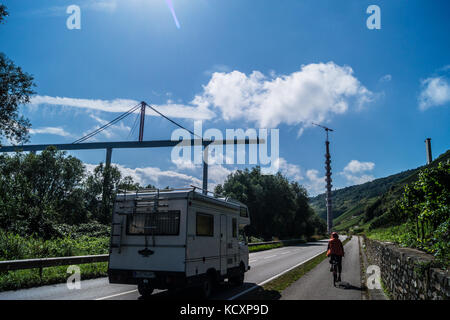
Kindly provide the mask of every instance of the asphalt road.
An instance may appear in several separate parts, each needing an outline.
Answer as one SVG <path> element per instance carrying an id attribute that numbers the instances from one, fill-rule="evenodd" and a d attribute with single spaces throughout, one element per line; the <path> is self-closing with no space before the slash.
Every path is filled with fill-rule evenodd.
<path id="1" fill-rule="evenodd" d="M 213 294 L 212 299 L 231 299 L 235 298 L 240 294 L 256 286 L 264 283 L 283 272 L 321 253 L 326 250 L 327 240 L 320 241 L 300 245 L 288 246 L 260 252 L 250 253 L 250 262 L 251 270 L 246 273 L 245 278 L 245 283 L 239 287 L 231 287 L 226 283 L 221 286 L 218 291 Z M 69 290 L 65 284 L 50 285 L 27 289 L 12 291 L 0 292 L 0 300 L 75 300 L 134 300 L 142 298 L 134 285 L 127 285 L 109 284 L 107 277 L 98 279 L 86 280 L 81 281 L 81 288 Z M 170 299 L 174 298 L 179 299 L 185 297 L 192 297 L 190 290 L 183 290 L 169 294 L 168 291 L 155 290 L 151 299 Z"/>
<path id="2" fill-rule="evenodd" d="M 359 245 L 358 237 L 354 236 L 345 246 L 345 256 L 342 262 L 342 282 L 335 287 L 333 286 L 332 275 L 330 268 L 329 259 L 323 261 L 315 268 L 309 272 L 282 292 L 281 296 L 281 300 L 361 300 L 363 292 L 361 288 Z"/>

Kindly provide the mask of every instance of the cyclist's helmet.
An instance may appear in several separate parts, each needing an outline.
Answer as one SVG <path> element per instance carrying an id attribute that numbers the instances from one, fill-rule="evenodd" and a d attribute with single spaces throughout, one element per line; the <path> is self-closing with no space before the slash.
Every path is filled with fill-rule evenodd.
<path id="1" fill-rule="evenodd" d="M 332 232 L 331 237 L 332 235 L 332 238 L 338 239 L 339 237 L 337 233 L 338 232 Z"/>

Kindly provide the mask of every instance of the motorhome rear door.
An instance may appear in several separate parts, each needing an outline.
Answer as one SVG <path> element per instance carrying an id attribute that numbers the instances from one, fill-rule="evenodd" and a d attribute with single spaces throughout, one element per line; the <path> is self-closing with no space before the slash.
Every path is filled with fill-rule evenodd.
<path id="1" fill-rule="evenodd" d="M 226 215 L 220 215 L 220 271 L 222 275 L 227 273 L 227 219 Z"/>

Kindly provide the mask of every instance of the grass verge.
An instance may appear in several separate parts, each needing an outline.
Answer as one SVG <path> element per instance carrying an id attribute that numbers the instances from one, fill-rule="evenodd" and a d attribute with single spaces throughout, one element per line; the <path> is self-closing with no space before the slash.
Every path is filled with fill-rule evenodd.
<path id="1" fill-rule="evenodd" d="M 71 273 L 67 273 L 67 268 L 70 266 L 59 266 L 55 267 L 42 268 L 42 278 L 39 274 L 39 269 L 29 269 L 10 271 L 0 272 L 0 291 L 15 290 L 29 288 L 44 285 L 63 283 L 70 277 Z M 103 277 L 107 275 L 107 270 L 108 262 L 101 262 L 99 263 L 95 263 L 78 265 L 80 272 L 81 280 Z"/>
<path id="2" fill-rule="evenodd" d="M 326 252 L 323 253 L 308 261 L 304 263 L 290 271 L 267 283 L 262 286 L 240 297 L 239 300 L 268 300 L 279 299 L 283 290 L 299 279 L 308 272 L 316 267 L 321 262 L 326 259 Z M 344 245 L 351 240 L 351 235 L 343 242 L 343 246 Z"/>
<path id="3" fill-rule="evenodd" d="M 104 254 L 108 253 L 109 245 L 109 237 L 104 236 L 100 237 L 80 236 L 75 238 L 68 236 L 61 238 L 46 240 L 30 237 L 23 237 L 0 229 L 0 261 L 40 258 L 59 257 L 91 255 Z M 29 269 L 10 271 L 0 271 L 0 291 L 14 290 L 58 283 L 65 283 L 71 274 L 66 273 L 68 266 L 42 268 L 42 274 L 41 276 L 38 269 Z M 82 280 L 87 279 L 106 276 L 107 272 L 107 262 L 84 264 L 79 265 Z"/>
<path id="4" fill-rule="evenodd" d="M 256 252 L 261 251 L 268 250 L 281 247 L 284 245 L 281 243 L 277 243 L 275 244 L 268 244 L 252 246 L 249 247 L 249 252 Z"/>

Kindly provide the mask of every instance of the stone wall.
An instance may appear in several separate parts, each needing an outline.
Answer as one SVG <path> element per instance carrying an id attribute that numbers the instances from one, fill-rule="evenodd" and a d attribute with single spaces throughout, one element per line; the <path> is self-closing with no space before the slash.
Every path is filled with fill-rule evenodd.
<path id="1" fill-rule="evenodd" d="M 382 281 L 390 295 L 391 299 L 406 300 L 450 300 L 450 272 L 439 269 L 431 268 L 430 265 L 434 258 L 433 256 L 415 249 L 399 247 L 393 244 L 364 238 L 365 249 L 369 260 L 369 263 L 380 267 Z"/>

